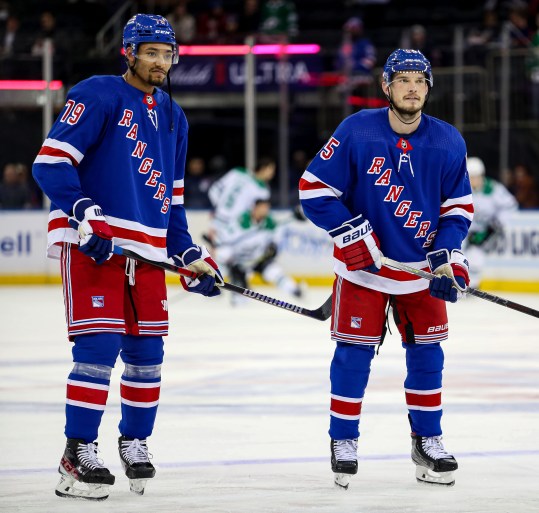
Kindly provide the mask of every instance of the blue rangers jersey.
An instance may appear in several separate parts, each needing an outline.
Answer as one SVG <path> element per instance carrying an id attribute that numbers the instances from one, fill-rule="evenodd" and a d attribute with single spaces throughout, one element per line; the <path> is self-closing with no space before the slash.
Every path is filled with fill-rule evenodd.
<path id="1" fill-rule="evenodd" d="M 78 233 L 68 225 L 68 217 L 76 200 L 88 197 L 101 207 L 114 235 L 114 243 L 148 258 L 161 261 L 172 255 L 180 253 L 193 244 L 188 228 L 183 202 L 184 174 L 188 127 L 186 117 L 179 106 L 173 102 L 172 119 L 169 96 L 158 88 L 151 96 L 126 83 L 121 76 L 95 76 L 79 83 L 69 92 L 66 104 L 53 126 L 33 164 L 33 175 L 51 201 L 48 231 L 48 254 L 52 257 L 59 257 L 60 252 L 58 244 L 63 241 L 78 243 Z M 175 126 L 171 132 L 171 121 Z"/>
<path id="2" fill-rule="evenodd" d="M 361 214 L 370 221 L 385 256 L 421 269 L 428 269 L 426 254 L 430 251 L 441 249 L 460 249 L 473 217 L 473 207 L 470 183 L 466 167 L 466 147 L 461 135 L 453 126 L 423 113 L 420 125 L 414 133 L 402 136 L 394 132 L 389 123 L 387 108 L 361 111 L 345 119 L 310 164 L 300 180 L 300 199 L 306 216 L 316 225 L 328 231 Z M 340 251 L 335 247 L 335 272 L 349 281 L 390 294 L 412 293 L 427 288 L 429 282 L 409 274 L 384 267 L 377 274 L 366 271 L 348 271 L 340 256 Z"/>

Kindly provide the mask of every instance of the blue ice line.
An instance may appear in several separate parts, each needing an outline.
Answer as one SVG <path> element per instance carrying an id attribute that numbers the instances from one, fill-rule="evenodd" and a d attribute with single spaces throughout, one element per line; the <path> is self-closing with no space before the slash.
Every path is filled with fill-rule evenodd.
<path id="1" fill-rule="evenodd" d="M 266 465 L 279 464 L 314 463 L 322 463 L 328 461 L 328 456 L 323 457 L 285 458 L 257 459 L 249 460 L 226 460 L 211 462 L 204 461 L 200 462 L 181 462 L 158 464 L 163 468 L 182 468 L 193 467 L 216 466 Z M 458 459 L 476 457 L 482 458 L 495 457 L 524 456 L 528 456 L 539 455 L 539 450 L 524 450 L 522 451 L 500 451 L 478 452 L 458 453 Z M 388 454 L 386 455 L 377 455 L 359 456 L 359 460 L 372 461 L 383 461 L 406 460 L 410 459 L 410 454 Z"/>
<path id="2" fill-rule="evenodd" d="M 169 468 L 173 469 L 178 468 L 208 467 L 231 466 L 254 465 L 291 464 L 310 463 L 324 463 L 329 460 L 329 456 L 322 457 L 282 458 L 251 459 L 235 460 L 201 461 L 160 463 L 156 465 L 159 468 Z M 459 460 L 464 458 L 483 458 L 525 456 L 539 456 L 539 449 L 537 450 L 480 451 L 460 453 L 456 454 Z M 48 473 L 56 471 L 58 467 L 36 468 L 14 468 L 8 468 L 0 469 L 0 476 L 28 474 L 39 473 Z M 410 454 L 387 454 L 385 455 L 373 455 L 359 456 L 359 459 L 365 461 L 385 461 L 406 460 L 410 459 Z"/>

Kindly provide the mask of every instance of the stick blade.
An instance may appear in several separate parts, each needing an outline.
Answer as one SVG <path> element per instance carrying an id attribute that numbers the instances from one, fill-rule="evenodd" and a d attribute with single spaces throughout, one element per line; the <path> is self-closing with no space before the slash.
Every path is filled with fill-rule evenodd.
<path id="1" fill-rule="evenodd" d="M 330 295 L 328 299 L 324 303 L 324 304 L 315 310 L 311 311 L 311 315 L 310 316 L 316 319 L 321 321 L 325 321 L 331 317 L 332 313 L 332 295 Z"/>

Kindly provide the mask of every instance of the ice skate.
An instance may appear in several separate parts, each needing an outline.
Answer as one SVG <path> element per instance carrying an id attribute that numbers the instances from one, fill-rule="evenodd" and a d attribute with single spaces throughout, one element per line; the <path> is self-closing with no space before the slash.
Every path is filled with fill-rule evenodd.
<path id="1" fill-rule="evenodd" d="M 101 501 L 108 498 L 110 485 L 114 484 L 115 478 L 97 456 L 97 443 L 87 443 L 81 439 L 67 439 L 65 450 L 60 462 L 59 471 L 61 478 L 55 490 L 56 495 L 66 498 L 74 498 Z"/>
<path id="2" fill-rule="evenodd" d="M 334 482 L 337 488 L 348 489 L 351 476 L 356 474 L 358 469 L 357 454 L 357 439 L 337 440 L 331 439 L 331 467 L 334 474 Z"/>
<path id="3" fill-rule="evenodd" d="M 443 445 L 441 436 L 427 437 L 422 437 L 412 433 L 412 459 L 416 465 L 416 478 L 418 482 L 449 486 L 453 486 L 455 482 L 454 471 L 458 469 L 458 464 L 454 456 L 446 452 Z"/>
<path id="4" fill-rule="evenodd" d="M 156 472 L 154 466 L 150 463 L 151 454 L 149 454 L 145 440 L 140 440 L 136 438 L 129 438 L 122 435 L 119 439 L 119 452 L 123 469 L 129 480 L 130 488 L 132 492 L 140 495 L 144 494 L 146 484 L 148 479 L 153 478 Z"/>

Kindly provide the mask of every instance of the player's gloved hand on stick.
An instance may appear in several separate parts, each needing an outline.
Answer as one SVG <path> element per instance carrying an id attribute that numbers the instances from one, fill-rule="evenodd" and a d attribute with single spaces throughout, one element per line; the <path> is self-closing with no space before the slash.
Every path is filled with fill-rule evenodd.
<path id="1" fill-rule="evenodd" d="M 368 220 L 367 220 L 361 215 L 347 221 L 340 226 L 328 232 L 332 237 L 336 246 L 335 253 L 337 257 L 339 252 L 349 271 L 360 270 L 368 270 L 374 272 L 378 272 L 382 266 L 382 254 L 379 248 L 379 243 Z"/>
<path id="2" fill-rule="evenodd" d="M 468 262 L 460 250 L 453 250 L 450 256 L 447 249 L 444 249 L 428 253 L 427 258 L 431 271 L 437 276 L 431 280 L 429 286 L 430 294 L 434 297 L 454 303 L 460 298 L 465 291 L 469 283 L 469 267 Z"/>
<path id="3" fill-rule="evenodd" d="M 88 198 L 84 198 L 77 201 L 73 207 L 73 215 L 68 220 L 71 227 L 77 230 L 79 235 L 79 250 L 96 261 L 97 264 L 101 264 L 110 258 L 113 253 L 113 233 L 104 216 L 101 208 Z"/>
<path id="4" fill-rule="evenodd" d="M 172 257 L 175 264 L 188 269 L 198 274 L 197 278 L 191 279 L 192 278 L 181 276 L 180 281 L 184 289 L 191 292 L 199 293 L 205 296 L 212 297 L 220 294 L 220 289 L 216 284 L 223 285 L 224 281 L 218 266 L 204 246 L 193 245 L 182 253 L 181 255 Z"/>

